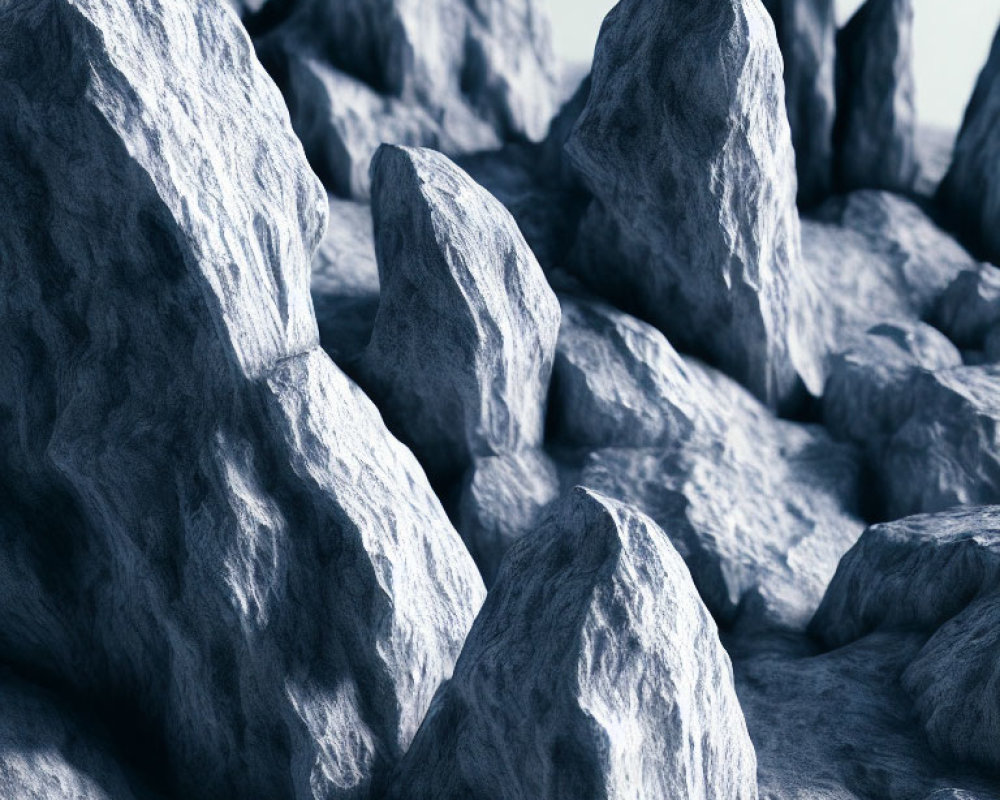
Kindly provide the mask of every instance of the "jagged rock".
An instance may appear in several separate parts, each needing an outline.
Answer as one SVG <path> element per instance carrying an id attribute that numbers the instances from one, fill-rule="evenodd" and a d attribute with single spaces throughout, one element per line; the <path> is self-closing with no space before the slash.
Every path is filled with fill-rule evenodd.
<path id="1" fill-rule="evenodd" d="M 5 662 L 75 693 L 101 698 L 104 721 L 165 768 L 172 797 L 360 798 L 377 789 L 396 759 L 405 751 L 440 681 L 447 678 L 484 593 L 474 566 L 412 455 L 388 434 L 373 404 L 321 353 L 309 293 L 309 260 L 326 224 L 327 200 L 295 139 L 280 95 L 258 63 L 235 15 L 222 4 L 142 3 L 114 0 L 52 0 L 7 8 L 0 62 L 0 186 L 6 223 L 0 228 L 1 344 L 8 357 L 0 367 L 0 489 L 5 550 L 5 573 L 0 649 Z"/>
<path id="2" fill-rule="evenodd" d="M 382 146 L 373 161 L 373 208 L 378 262 L 382 291 L 374 332 L 359 369 L 388 422 L 414 450 L 432 477 L 444 480 L 461 473 L 474 459 L 539 446 L 543 436 L 545 403 L 560 318 L 559 304 L 509 212 L 444 156 L 431 150 Z"/>
<path id="3" fill-rule="evenodd" d="M 811 206 L 825 199 L 833 189 L 833 133 L 835 117 L 835 58 L 836 10 L 834 0 L 763 0 L 773 20 L 784 61 L 785 99 L 795 153 L 798 181 L 798 201 L 801 206 Z"/>
<path id="4" fill-rule="evenodd" d="M 642 509 L 661 525 L 689 565 L 696 584 L 710 610 L 725 624 L 805 627 L 842 555 L 864 527 L 851 514 L 857 494 L 858 453 L 852 447 L 836 444 L 820 429 L 777 420 L 760 402 L 732 380 L 694 360 L 681 358 L 656 329 L 603 304 L 563 298 L 563 318 L 551 397 L 554 431 L 567 446 L 599 448 L 586 459 L 578 482 Z"/>
<path id="5" fill-rule="evenodd" d="M 872 327 L 858 346 L 831 357 L 822 403 L 823 422 L 839 438 L 852 440 L 877 452 L 885 442 L 914 411 L 914 397 L 909 388 L 919 370 L 932 371 L 961 366 L 962 358 L 958 350 L 943 334 L 923 323 L 898 321 Z"/>
<path id="6" fill-rule="evenodd" d="M 763 648 L 755 643 L 756 652 L 743 657 L 730 641 L 726 641 L 733 658 L 736 687 L 757 754 L 760 797 L 772 800 L 800 800 L 811 797 L 826 800 L 989 800 L 998 796 L 1000 785 L 965 769 L 947 757 L 938 758 L 930 751 L 908 696 L 900 684 L 900 675 L 922 644 L 922 635 L 909 633 L 876 633 L 830 653 L 815 654 L 808 641 Z"/>
<path id="7" fill-rule="evenodd" d="M 293 0 L 285 21 L 263 37 L 257 46 L 266 64 L 278 76 L 289 103 L 295 129 L 304 142 L 311 161 L 332 192 L 361 199 L 368 195 L 368 163 L 381 142 L 433 147 L 454 154 L 492 148 L 506 138 L 542 138 L 554 111 L 558 79 L 547 17 L 537 0 L 518 0 L 502 3 L 470 3 L 463 0 L 391 0 L 376 6 L 365 0 Z"/>
<path id="8" fill-rule="evenodd" d="M 488 588 L 493 584 L 503 556 L 516 541 L 536 528 L 545 509 L 558 498 L 560 490 L 560 475 L 557 466 L 543 451 L 525 450 L 520 452 L 476 459 L 463 482 L 459 503 L 458 528 L 469 550 L 479 567 Z"/>
<path id="9" fill-rule="evenodd" d="M 919 172 L 917 180 L 913 187 L 915 194 L 929 202 L 936 196 L 939 187 L 951 164 L 956 137 L 956 130 L 932 124 L 918 124 L 916 128 L 915 149 Z"/>
<path id="10" fill-rule="evenodd" d="M 997 725 L 996 623 L 1000 607 L 1000 507 L 981 507 L 913 517 L 870 527 L 843 561 L 811 626 L 827 645 L 838 646 L 857 640 L 871 631 L 919 631 L 922 647 L 908 655 L 901 681 L 911 697 L 932 748 L 942 758 L 976 763 L 995 772 L 1000 768 L 1000 750 L 993 735 Z"/>
<path id="11" fill-rule="evenodd" d="M 597 293 L 655 323 L 679 346 L 720 366 L 771 406 L 792 407 L 798 400 L 802 383 L 817 395 L 822 385 L 809 279 L 800 261 L 795 172 L 782 83 L 782 62 L 771 22 L 760 3 L 734 0 L 693 5 L 672 0 L 658 3 L 624 0 L 606 17 L 596 49 L 589 98 L 566 146 L 569 156 L 595 198 L 582 219 L 573 258 L 577 272 Z"/>
<path id="12" fill-rule="evenodd" d="M 968 349 L 978 349 L 982 347 L 989 332 L 1000 320 L 1000 269 L 990 264 L 983 264 L 975 268 L 961 272 L 942 295 L 936 307 L 932 318 L 935 325 L 943 331 L 960 347 Z"/>
<path id="13" fill-rule="evenodd" d="M 374 243 L 372 216 L 370 206 L 352 201 L 329 198 L 329 224 L 323 240 L 313 257 L 310 288 L 322 346 L 338 364 L 349 371 L 355 358 L 360 355 L 370 338 L 379 304 L 379 282 Z"/>
<path id="14" fill-rule="evenodd" d="M 889 441 L 879 466 L 887 519 L 922 512 L 939 511 L 955 505 L 1000 502 L 1000 365 L 980 365 L 917 373 L 906 389 L 911 394 L 913 412 L 898 428 Z"/>
<path id="15" fill-rule="evenodd" d="M 757 797 L 754 754 L 732 686 L 730 662 L 718 639 L 716 627 L 696 594 L 686 568 L 662 531 L 648 518 L 596 494 L 577 488 L 537 531 L 512 548 L 465 645 L 453 677 L 439 693 L 399 771 L 391 797 L 475 800 L 535 797 L 550 800 L 625 796 L 645 800 L 672 797 L 744 799 Z"/>
<path id="16" fill-rule="evenodd" d="M 70 710 L 65 700 L 54 696 L 19 679 L 5 669 L 0 672 L 0 700 L 3 710 L 0 720 L 0 790 L 5 798 L 20 800 L 137 800 L 153 796 L 135 775 L 122 766 L 112 748 L 100 731 L 100 726 L 87 716 Z"/>
<path id="17" fill-rule="evenodd" d="M 1000 106 L 1000 30 L 997 31 L 988 60 L 979 77 L 956 142 L 952 163 L 939 189 L 938 200 L 948 213 L 950 222 L 964 235 L 970 244 L 992 262 L 1000 264 L 1000 231 L 996 222 L 1000 216 L 1000 170 L 997 165 L 1000 154 L 1000 130 L 995 123 Z"/>
<path id="18" fill-rule="evenodd" d="M 835 129 L 838 183 L 842 190 L 874 188 L 905 192 L 912 189 L 918 176 L 916 153 L 916 118 L 912 61 L 913 33 L 913 0 L 867 0 L 837 35 L 837 117 Z"/>

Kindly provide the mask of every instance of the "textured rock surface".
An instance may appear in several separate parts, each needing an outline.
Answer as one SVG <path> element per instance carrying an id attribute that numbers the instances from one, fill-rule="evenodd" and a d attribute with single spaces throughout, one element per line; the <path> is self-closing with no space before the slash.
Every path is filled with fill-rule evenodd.
<path id="1" fill-rule="evenodd" d="M 349 371 L 354 360 L 368 343 L 373 328 L 379 301 L 379 280 L 375 251 L 371 209 L 368 205 L 332 197 L 329 202 L 329 224 L 323 240 L 313 256 L 310 288 L 322 346 L 336 362 Z"/>
<path id="2" fill-rule="evenodd" d="M 0 716 L 0 794 L 12 800 L 141 800 L 154 797 L 136 776 L 123 769 L 108 742 L 95 731 L 100 728 L 88 716 L 67 710 L 65 698 L 58 698 L 26 683 L 4 670 L 0 674 L 0 701 L 3 710 Z"/>
<path id="3" fill-rule="evenodd" d="M 877 188 L 905 192 L 912 188 L 918 176 L 916 153 L 916 118 L 912 61 L 913 17 L 912 0 L 867 0 L 837 36 L 837 117 L 835 134 L 838 182 L 841 189 Z"/>
<path id="4" fill-rule="evenodd" d="M 458 528 L 481 572 L 488 587 L 492 585 L 504 554 L 521 537 L 535 530 L 545 509 L 560 496 L 560 476 L 557 465 L 540 450 L 525 450 L 520 452 L 476 459 L 464 480 L 459 502 Z"/>
<path id="5" fill-rule="evenodd" d="M 663 527 L 690 567 L 695 583 L 713 614 L 722 622 L 800 628 L 809 620 L 842 554 L 852 545 L 863 526 L 850 514 L 857 492 L 858 455 L 853 448 L 834 443 L 821 429 L 777 420 L 763 405 L 734 381 L 692 359 L 682 359 L 657 329 L 602 304 L 563 298 L 564 313 L 554 375 L 551 415 L 563 425 L 556 430 L 568 446 L 601 448 L 586 458 L 579 482 L 644 510 Z"/>
<path id="6" fill-rule="evenodd" d="M 773 19 L 784 62 L 785 99 L 794 148 L 798 181 L 798 197 L 800 206 L 811 206 L 825 199 L 832 192 L 834 163 L 833 138 L 836 106 L 835 89 L 835 58 L 836 10 L 834 0 L 764 0 L 764 4 Z"/>
<path id="7" fill-rule="evenodd" d="M 534 534 L 521 540 L 509 553 L 461 654 L 453 679 L 442 688 L 399 771 L 394 798 L 539 798 L 624 797 L 653 800 L 669 797 L 756 799 L 755 759 L 733 688 L 730 662 L 718 640 L 716 628 L 693 588 L 686 568 L 662 531 L 645 516 L 590 492 L 577 488 Z"/>
<path id="8" fill-rule="evenodd" d="M 961 366 L 962 359 L 958 349 L 942 334 L 924 323 L 910 322 L 893 322 L 873 326 L 855 347 L 831 357 L 822 403 L 823 422 L 839 438 L 852 440 L 876 452 L 914 411 L 915 397 L 909 388 L 920 370 L 931 372 Z"/>
<path id="9" fill-rule="evenodd" d="M 0 54 L 0 181 L 6 224 L 0 227 L 2 347 L 9 356 L 0 368 L 0 488 L 9 543 L 0 644 L 6 662 L 103 701 L 117 734 L 164 765 L 171 793 L 186 797 L 364 798 L 405 750 L 441 680 L 447 677 L 484 592 L 479 577 L 414 458 L 385 429 L 375 408 L 321 353 L 308 292 L 309 260 L 326 224 L 327 201 L 292 132 L 280 95 L 259 65 L 235 15 L 221 5 L 109 0 L 21 2 L 4 13 L 5 45 Z"/>
<path id="10" fill-rule="evenodd" d="M 488 2 L 397 0 L 376 4 L 361 0 L 293 0 L 286 21 L 265 36 L 258 48 L 285 90 L 296 131 L 305 143 L 309 158 L 332 191 L 348 196 L 364 197 L 368 194 L 367 166 L 380 142 L 430 146 L 455 154 L 489 148 L 508 138 L 542 138 L 554 111 L 558 78 L 546 13 L 536 0 Z"/>
<path id="11" fill-rule="evenodd" d="M 560 317 L 559 304 L 512 217 L 503 206 L 442 155 L 429 150 L 384 146 L 373 161 L 373 209 L 382 293 L 375 328 L 359 370 L 391 427 L 411 445 L 432 477 L 443 479 L 460 475 L 473 459 L 538 446 L 542 442 L 546 399 Z"/>
<path id="12" fill-rule="evenodd" d="M 938 193 L 938 199 L 948 212 L 951 222 L 967 239 L 969 244 L 991 261 L 1000 264 L 1000 229 L 996 223 L 1000 215 L 1000 168 L 997 163 L 1000 152 L 1000 129 L 995 122 L 1000 111 L 1000 30 L 998 30 L 987 62 L 980 75 L 957 139 L 952 163 Z"/>
<path id="13" fill-rule="evenodd" d="M 947 334 L 958 346 L 967 349 L 981 349 L 991 329 L 1000 322 L 1000 269 L 990 264 L 983 264 L 977 268 L 964 271 L 958 275 L 942 295 L 934 311 L 933 323 Z"/>
<path id="14" fill-rule="evenodd" d="M 793 154 L 784 103 L 781 56 L 770 19 L 758 1 L 705 3 L 623 1 L 605 19 L 596 50 L 589 98 L 567 144 L 568 154 L 595 198 L 582 220 L 574 258 L 578 273 L 595 291 L 658 325 L 682 348 L 711 360 L 771 406 L 794 405 L 803 383 L 818 395 L 822 381 L 813 326 L 808 318 L 812 302 L 807 274 L 800 262 Z"/>

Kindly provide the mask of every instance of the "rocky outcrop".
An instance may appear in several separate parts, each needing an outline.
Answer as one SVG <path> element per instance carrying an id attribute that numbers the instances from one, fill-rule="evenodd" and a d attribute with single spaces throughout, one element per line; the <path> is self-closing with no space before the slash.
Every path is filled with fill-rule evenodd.
<path id="1" fill-rule="evenodd" d="M 476 800 L 536 797 L 552 800 L 624 796 L 652 800 L 668 797 L 756 799 L 755 759 L 732 685 L 731 667 L 712 620 L 699 599 L 685 567 L 662 531 L 648 518 L 596 494 L 577 488 L 531 536 L 524 538 L 508 553 L 498 578 L 468 638 L 451 681 L 442 688 L 399 770 L 392 797 Z"/>
<path id="2" fill-rule="evenodd" d="M 910 388 L 920 370 L 930 372 L 962 366 L 961 354 L 945 336 L 926 324 L 914 322 L 894 322 L 873 326 L 858 344 L 846 351 L 832 356 L 829 363 L 829 373 L 822 401 L 823 421 L 835 436 L 855 442 L 877 455 L 887 440 L 915 410 L 915 398 Z"/>
<path id="3" fill-rule="evenodd" d="M 604 22 L 596 50 L 589 98 L 566 146 L 570 157 L 594 199 L 580 224 L 573 269 L 599 294 L 657 324 L 680 348 L 709 359 L 772 407 L 794 406 L 803 384 L 818 395 L 822 384 L 808 275 L 800 260 L 794 165 L 782 83 L 782 61 L 770 20 L 760 3 L 731 0 L 707 4 L 626 0 L 615 7 Z"/>
<path id="4" fill-rule="evenodd" d="M 833 135 L 836 108 L 835 87 L 835 58 L 836 10 L 834 0 L 763 0 L 773 20 L 784 61 L 785 100 L 794 148 L 798 180 L 798 201 L 801 206 L 812 206 L 824 200 L 832 191 L 834 162 Z"/>
<path id="5" fill-rule="evenodd" d="M 0 192 L 5 198 L 5 224 L 0 228 L 2 347 L 9 356 L 0 367 L 0 485 L 5 573 L 0 648 L 4 661 L 69 692 L 98 698 L 115 736 L 157 757 L 173 795 L 193 798 L 244 797 L 360 798 L 377 789 L 417 729 L 439 683 L 447 678 L 484 593 L 475 568 L 412 455 L 388 434 L 373 404 L 321 353 L 309 293 L 309 260 L 326 224 L 327 199 L 294 137 L 279 93 L 257 62 L 235 15 L 222 5 L 110 0 L 54 0 L 8 8 L 0 66 Z"/>
<path id="6" fill-rule="evenodd" d="M 959 274 L 942 295 L 934 310 L 932 318 L 934 324 L 948 335 L 950 339 L 963 349 L 979 350 L 983 348 L 986 338 L 992 329 L 1000 323 L 1000 269 L 990 264 L 982 264 L 976 268 L 966 270 Z"/>
<path id="7" fill-rule="evenodd" d="M 681 358 L 657 329 L 602 304 L 563 298 L 563 323 L 557 352 L 552 397 L 553 430 L 567 446 L 597 448 L 585 459 L 579 482 L 645 511 L 664 529 L 687 562 L 697 587 L 713 615 L 728 626 L 804 628 L 842 554 L 850 547 L 864 526 L 851 514 L 857 494 L 858 454 L 850 447 L 836 444 L 820 429 L 777 420 L 758 400 L 729 378 L 691 359 Z"/>
<path id="8" fill-rule="evenodd" d="M 524 451 L 476 459 L 464 479 L 459 500 L 458 528 L 481 572 L 488 588 L 493 584 L 503 556 L 517 540 L 535 530 L 545 510 L 560 496 L 560 475 L 558 467 L 544 452 L 537 450 Z"/>
<path id="9" fill-rule="evenodd" d="M 379 404 L 389 424 L 412 447 L 432 477 L 444 481 L 461 475 L 473 459 L 536 447 L 542 443 L 546 399 L 560 317 L 559 304 L 512 217 L 503 206 L 441 154 L 428 150 L 383 146 L 373 162 L 373 207 L 381 296 L 374 332 L 359 368 L 366 386 Z"/>
<path id="10" fill-rule="evenodd" d="M 542 139 L 554 110 L 558 78 L 547 17 L 536 0 L 518 0 L 502 3 L 469 3 L 462 0 L 435 0 L 431 3 L 397 0 L 376 5 L 366 1 L 292 0 L 285 21 L 262 38 L 257 48 L 285 91 L 295 128 L 313 164 L 330 189 L 340 195 L 364 199 L 369 194 L 368 163 L 381 142 L 434 147 L 453 154 L 493 148 L 506 138 Z"/>
<path id="11" fill-rule="evenodd" d="M 952 163 L 939 189 L 937 198 L 948 214 L 949 220 L 962 234 L 974 249 L 992 262 L 1000 264 L 1000 232 L 996 223 L 1000 214 L 1000 170 L 997 165 L 1000 152 L 1000 131 L 995 123 L 1000 106 L 1000 32 L 998 30 L 987 62 L 979 77 L 956 142 Z"/>
<path id="12" fill-rule="evenodd" d="M 874 188 L 905 192 L 912 188 L 918 176 L 916 153 L 916 118 L 912 61 L 913 33 L 913 0 L 867 0 L 837 36 L 837 116 L 835 133 L 838 185 L 843 190 Z"/>

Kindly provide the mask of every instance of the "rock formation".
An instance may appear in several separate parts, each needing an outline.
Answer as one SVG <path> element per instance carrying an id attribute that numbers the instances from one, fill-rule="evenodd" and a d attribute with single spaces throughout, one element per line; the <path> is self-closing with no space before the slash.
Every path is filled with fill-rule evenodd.
<path id="1" fill-rule="evenodd" d="M 433 151 L 386 146 L 380 149 L 373 162 L 373 208 L 381 297 L 373 335 L 359 368 L 389 424 L 412 447 L 432 477 L 444 481 L 461 473 L 475 458 L 512 452 L 542 444 L 545 403 L 560 318 L 559 305 L 510 214 L 492 197 L 443 156 Z"/>
<path id="2" fill-rule="evenodd" d="M 795 405 L 803 383 L 818 395 L 822 382 L 813 327 L 808 319 L 812 302 L 808 276 L 800 261 L 794 165 L 782 83 L 782 62 L 770 19 L 758 1 L 727 0 L 706 4 L 622 0 L 606 18 L 597 46 L 588 101 L 567 143 L 568 154 L 595 198 L 581 222 L 574 269 L 595 291 L 657 324 L 679 346 L 716 364 L 772 407 Z"/>
<path id="3" fill-rule="evenodd" d="M 837 116 L 835 133 L 838 184 L 842 190 L 874 188 L 905 192 L 912 188 L 918 176 L 916 153 L 916 119 L 912 62 L 913 0 L 867 0 L 837 36 Z"/>
<path id="4" fill-rule="evenodd" d="M 699 599 L 686 568 L 662 531 L 648 518 L 596 494 L 577 488 L 531 536 L 521 539 L 507 555 L 495 584 L 466 642 L 452 679 L 442 688 L 397 775 L 393 797 L 419 800 L 545 798 L 552 800 L 624 796 L 652 800 L 670 797 L 745 800 L 757 797 L 755 758 L 733 689 L 731 667 L 712 620 Z"/>
<path id="5" fill-rule="evenodd" d="M 258 63 L 236 16 L 222 5 L 120 0 L 51 0 L 8 7 L 0 66 L 0 190 L 6 201 L 0 237 L 4 363 L 0 370 L 0 425 L 5 571 L 0 647 L 5 662 L 66 691 L 100 699 L 115 735 L 156 756 L 176 797 L 357 798 L 375 789 L 410 742 L 440 681 L 447 678 L 484 593 L 479 577 L 416 461 L 385 429 L 375 408 L 321 352 L 308 291 L 310 258 L 326 225 L 327 201 L 296 140 L 279 93 Z"/>
<path id="6" fill-rule="evenodd" d="M 981 349 L 989 333 L 1000 321 L 1000 268 L 986 263 L 973 269 L 965 270 L 958 275 L 939 299 L 932 317 L 934 324 L 947 334 L 951 340 L 964 349 Z"/>
<path id="7" fill-rule="evenodd" d="M 555 88 L 558 79 L 547 17 L 537 0 L 511 0 L 485 3 L 462 0 L 398 0 L 377 4 L 363 0 L 289 0 L 291 8 L 282 23 L 264 36 L 257 47 L 285 90 L 295 127 L 316 170 L 334 193 L 362 199 L 368 195 L 367 165 L 380 142 L 436 147 L 453 154 L 494 147 L 507 138 L 542 139 L 555 108 Z"/>
<path id="8" fill-rule="evenodd" d="M 950 221 L 967 239 L 972 246 L 992 262 L 1000 264 L 1000 232 L 996 222 L 1000 214 L 1000 171 L 997 166 L 1000 153 L 1000 131 L 997 127 L 996 120 L 1000 104 L 1000 30 L 993 42 L 989 58 L 979 77 L 956 142 L 952 163 L 939 189 L 938 198 L 947 211 Z"/>
<path id="9" fill-rule="evenodd" d="M 764 4 L 773 19 L 784 62 L 785 101 L 794 148 L 798 180 L 798 199 L 801 206 L 812 206 L 825 199 L 832 192 L 834 163 L 833 134 L 836 108 L 835 85 L 835 56 L 836 12 L 834 0 L 764 0 Z"/>

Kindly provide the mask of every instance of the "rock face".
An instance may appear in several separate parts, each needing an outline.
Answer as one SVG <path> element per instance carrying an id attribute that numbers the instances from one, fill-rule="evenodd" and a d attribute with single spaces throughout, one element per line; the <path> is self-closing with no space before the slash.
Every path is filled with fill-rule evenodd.
<path id="1" fill-rule="evenodd" d="M 952 224 L 966 237 L 970 244 L 992 262 L 1000 264 L 1000 232 L 996 223 L 1000 215 L 1000 171 L 997 166 L 1000 149 L 1000 133 L 995 122 L 1000 104 L 1000 30 L 993 41 L 989 58 L 980 75 L 955 146 L 953 161 L 939 189 L 938 199 L 948 212 Z"/>
<path id="2" fill-rule="evenodd" d="M 461 473 L 476 458 L 536 447 L 542 443 L 546 398 L 560 318 L 559 304 L 510 214 L 491 196 L 441 154 L 428 150 L 383 146 L 373 162 L 373 208 L 378 262 L 382 293 L 375 328 L 359 369 L 389 424 L 413 448 L 431 476 L 443 480 Z"/>
<path id="3" fill-rule="evenodd" d="M 305 144 L 310 160 L 331 190 L 341 195 L 364 198 L 369 192 L 367 165 L 380 142 L 430 146 L 455 154 L 494 147 L 506 138 L 542 138 L 555 108 L 557 77 L 547 17 L 536 0 L 512 0 L 502 3 L 455 0 L 393 0 L 375 5 L 367 0 L 290 0 L 291 8 L 282 24 L 262 38 L 258 48 L 265 62 L 279 78 L 288 99 L 294 127 Z"/>
<path id="4" fill-rule="evenodd" d="M 798 199 L 801 206 L 812 206 L 826 198 L 832 192 L 834 163 L 833 138 L 836 106 L 835 89 L 835 58 L 836 10 L 834 0 L 764 0 L 764 4 L 773 19 L 784 62 L 785 99 L 794 148 L 798 180 Z"/>
<path id="5" fill-rule="evenodd" d="M 756 760 L 732 686 L 731 667 L 711 619 L 697 595 L 684 564 L 660 529 L 648 518 L 596 494 L 577 488 L 532 536 L 523 538 L 510 552 L 462 651 L 453 679 L 442 688 L 399 771 L 391 797 L 475 800 L 535 797 L 552 800 L 623 796 L 653 800 L 668 797 L 756 799 Z"/>
<path id="6" fill-rule="evenodd" d="M 911 696 L 932 747 L 942 758 L 971 762 L 995 771 L 1000 769 L 1000 749 L 993 734 L 997 725 L 998 679 L 995 655 L 997 618 L 1000 613 L 1000 507 L 982 507 L 914 517 L 869 528 L 841 564 L 812 626 L 827 644 L 835 646 L 856 640 L 873 630 L 901 630 L 922 632 L 927 642 L 909 658 L 901 681 Z"/>
<path id="7" fill-rule="evenodd" d="M 840 558 L 864 527 L 850 514 L 857 492 L 858 454 L 850 447 L 836 444 L 820 429 L 779 421 L 747 391 L 722 374 L 677 354 L 658 330 L 600 303 L 563 299 L 563 321 L 555 366 L 551 413 L 562 425 L 553 429 L 567 446 L 597 448 L 585 459 L 579 483 L 637 507 L 652 517 L 667 533 L 688 564 L 696 585 L 710 610 L 722 623 L 751 627 L 804 628 Z"/>
<path id="8" fill-rule="evenodd" d="M 964 349 L 981 349 L 990 331 L 1000 323 L 1000 269 L 990 264 L 984 264 L 974 269 L 965 270 L 957 276 L 940 298 L 932 317 L 934 324 L 947 334 L 951 340 Z"/>
<path id="9" fill-rule="evenodd" d="M 814 331 L 807 319 L 812 301 L 807 273 L 800 262 L 794 164 L 782 83 L 782 62 L 771 22 L 758 0 L 693 4 L 672 0 L 657 3 L 623 0 L 606 17 L 596 49 L 589 98 L 567 144 L 568 154 L 595 198 L 582 220 L 574 257 L 577 273 L 598 293 L 652 321 L 684 349 L 709 359 L 771 406 L 790 406 L 796 402 L 803 382 L 818 395 L 822 383 Z"/>
<path id="10" fill-rule="evenodd" d="M 916 153 L 916 119 L 912 62 L 913 16 L 912 0 L 867 0 L 837 36 L 837 116 L 835 136 L 837 151 L 839 187 L 843 190 L 873 188 L 906 192 L 912 188 L 918 176 Z"/>
<path id="11" fill-rule="evenodd" d="M 258 63 L 235 15 L 220 4 L 54 0 L 16 5 L 4 13 L 5 46 L 0 54 L 0 186 L 6 204 L 0 236 L 4 362 L 0 369 L 0 490 L 5 549 L 0 648 L 6 664 L 44 674 L 49 684 L 102 699 L 120 736 L 166 765 L 172 795 L 190 797 L 361 798 L 377 788 L 410 741 L 440 681 L 447 678 L 484 593 L 476 571 L 413 456 L 387 433 L 375 408 L 321 352 L 308 291 L 310 258 L 326 223 L 327 201 L 294 136 L 279 94 Z"/>

